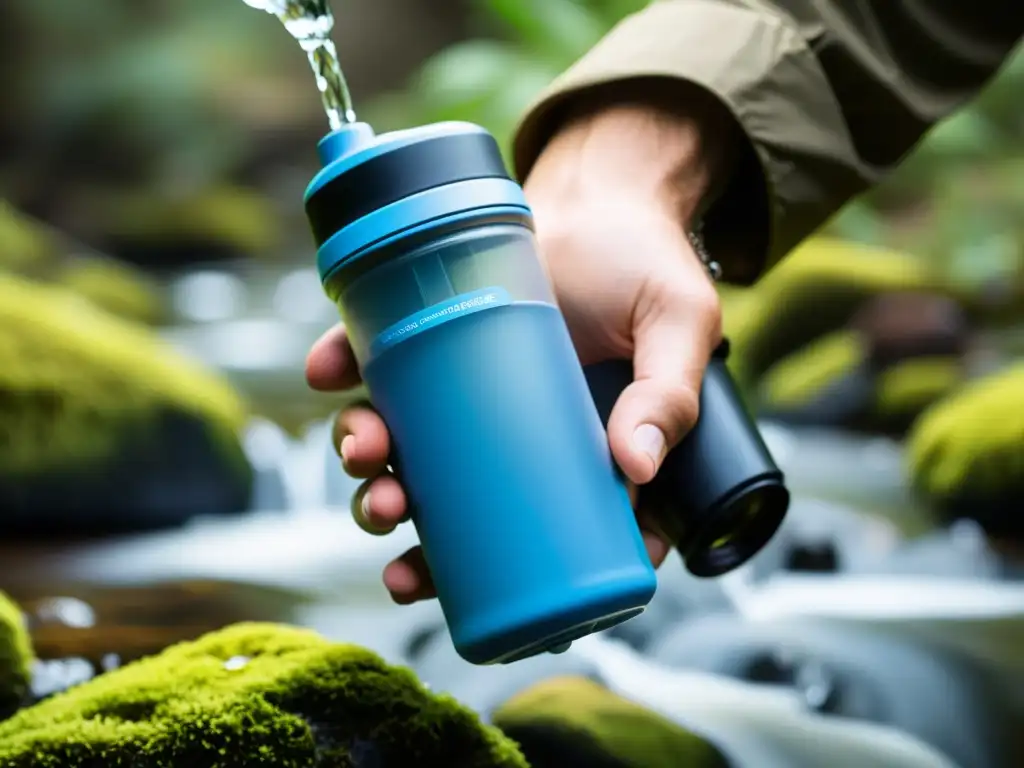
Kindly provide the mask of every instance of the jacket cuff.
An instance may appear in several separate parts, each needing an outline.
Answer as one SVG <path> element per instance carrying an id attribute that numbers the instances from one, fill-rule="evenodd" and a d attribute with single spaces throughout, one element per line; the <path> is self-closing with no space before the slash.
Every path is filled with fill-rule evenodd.
<path id="1" fill-rule="evenodd" d="M 704 216 L 704 238 L 710 255 L 722 264 L 726 283 L 748 284 L 818 226 L 849 197 L 855 178 L 842 184 L 842 173 L 830 173 L 831 184 L 815 183 L 815 178 L 794 173 L 794 161 L 801 157 L 826 157 L 836 155 L 836 137 L 848 136 L 829 84 L 815 57 L 795 26 L 782 16 L 713 0 L 660 0 L 624 20 L 539 96 L 520 122 L 513 141 L 513 163 L 517 176 L 524 180 L 547 141 L 558 128 L 568 106 L 595 88 L 623 89 L 626 94 L 639 78 L 680 82 L 681 97 L 696 85 L 718 99 L 736 119 L 747 141 L 730 179 Z M 839 168 L 851 166 L 835 158 Z"/>

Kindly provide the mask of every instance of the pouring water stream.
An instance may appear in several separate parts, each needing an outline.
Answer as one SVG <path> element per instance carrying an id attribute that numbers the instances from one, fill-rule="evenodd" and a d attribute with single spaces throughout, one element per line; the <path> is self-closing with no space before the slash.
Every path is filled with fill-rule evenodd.
<path id="1" fill-rule="evenodd" d="M 306 53 L 313 71 L 331 129 L 336 130 L 357 120 L 353 107 L 350 93 L 339 63 L 336 46 L 330 37 L 334 24 L 334 18 L 327 0 L 242 0 L 249 6 L 269 13 L 277 17 Z"/>

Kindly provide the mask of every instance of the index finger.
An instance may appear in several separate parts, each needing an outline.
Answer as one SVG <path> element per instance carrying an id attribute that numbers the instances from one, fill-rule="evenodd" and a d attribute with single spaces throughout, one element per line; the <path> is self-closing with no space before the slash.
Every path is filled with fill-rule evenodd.
<path id="1" fill-rule="evenodd" d="M 321 336 L 313 345 L 307 357 L 305 371 L 307 382 L 312 389 L 319 391 L 334 391 L 350 389 L 358 385 L 361 381 L 358 365 L 344 326 L 339 323 Z"/>

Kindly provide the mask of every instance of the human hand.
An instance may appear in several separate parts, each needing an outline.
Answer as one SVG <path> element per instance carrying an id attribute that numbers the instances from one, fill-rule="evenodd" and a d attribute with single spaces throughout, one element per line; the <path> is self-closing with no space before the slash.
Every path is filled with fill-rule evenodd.
<path id="1" fill-rule="evenodd" d="M 706 363 L 721 337 L 719 304 L 715 289 L 687 237 L 688 228 L 698 214 L 719 161 L 697 119 L 645 103 L 621 103 L 585 111 L 566 122 L 538 159 L 524 188 L 534 214 L 540 251 L 582 364 L 611 359 L 633 359 L 635 382 L 621 394 L 609 418 L 608 435 L 613 456 L 630 482 L 631 491 L 654 478 L 667 452 L 687 433 L 697 419 L 700 387 Z M 387 534 L 406 518 L 407 500 L 402 487 L 389 470 L 390 438 L 383 420 L 367 405 L 346 408 L 335 423 L 335 445 L 350 476 L 367 480 L 353 499 L 353 515 L 365 531 Z M 360 384 L 358 367 L 343 327 L 333 328 L 312 347 L 305 370 L 310 387 L 323 391 L 349 389 Z M 408 603 L 435 596 L 421 548 L 417 546 L 386 566 L 383 579 L 395 602 Z M 660 566 L 671 546 L 650 517 L 641 510 L 637 513 L 652 562 Z"/>

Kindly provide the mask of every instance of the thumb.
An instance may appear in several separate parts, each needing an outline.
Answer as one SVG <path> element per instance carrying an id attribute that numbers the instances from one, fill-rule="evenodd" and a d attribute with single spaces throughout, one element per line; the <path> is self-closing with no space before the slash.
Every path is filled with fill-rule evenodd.
<path id="1" fill-rule="evenodd" d="M 718 332 L 713 313 L 695 312 L 691 306 L 675 317 L 662 316 L 636 334 L 634 341 L 634 381 L 620 395 L 609 418 L 608 427 L 609 442 L 616 461 L 628 478 L 638 484 L 645 484 L 655 477 L 666 455 L 689 431 L 698 419 L 701 382 Z"/>

